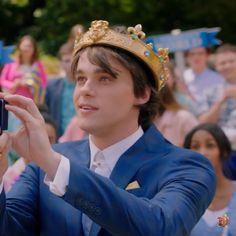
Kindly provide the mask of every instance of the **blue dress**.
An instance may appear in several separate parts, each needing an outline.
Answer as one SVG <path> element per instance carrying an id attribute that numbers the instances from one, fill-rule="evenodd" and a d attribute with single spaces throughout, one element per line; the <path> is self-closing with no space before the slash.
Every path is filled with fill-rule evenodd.
<path id="1" fill-rule="evenodd" d="M 197 224 L 196 224 L 191 233 L 190 236 L 235 236 L 236 234 L 236 225 L 234 221 L 235 221 L 236 217 L 236 186 L 231 200 L 228 206 L 228 209 L 227 214 L 229 217 L 230 221 L 228 227 L 227 225 L 227 229 L 222 227 L 219 227 L 217 224 L 217 218 L 216 220 L 216 224 L 213 226 L 212 227 L 207 224 L 205 220 L 204 220 L 202 216 L 201 218 Z M 228 233 L 224 234 L 222 233 L 225 233 L 224 230 Z"/>

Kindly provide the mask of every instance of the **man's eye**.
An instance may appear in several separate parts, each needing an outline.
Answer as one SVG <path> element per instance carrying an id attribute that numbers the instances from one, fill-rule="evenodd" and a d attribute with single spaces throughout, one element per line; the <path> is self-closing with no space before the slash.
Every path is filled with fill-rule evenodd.
<path id="1" fill-rule="evenodd" d="M 76 79 L 77 82 L 81 83 L 86 81 L 86 77 L 82 76 L 78 76 Z"/>
<path id="2" fill-rule="evenodd" d="M 108 76 L 102 76 L 101 78 L 100 76 L 100 81 L 109 81 L 110 79 L 110 77 Z"/>

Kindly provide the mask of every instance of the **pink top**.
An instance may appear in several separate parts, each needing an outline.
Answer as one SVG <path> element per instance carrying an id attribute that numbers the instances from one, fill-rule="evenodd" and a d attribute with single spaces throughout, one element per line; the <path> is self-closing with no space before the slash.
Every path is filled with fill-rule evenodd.
<path id="1" fill-rule="evenodd" d="M 20 87 L 14 92 L 17 94 L 25 96 L 31 98 L 35 100 L 39 100 L 38 96 L 41 96 L 42 90 L 43 92 L 46 88 L 47 84 L 46 74 L 43 66 L 41 62 L 40 61 L 36 61 L 34 65 L 36 69 L 32 69 L 32 73 L 30 77 L 33 81 L 34 86 L 31 87 L 33 88 L 24 87 Z M 18 79 L 22 79 L 24 75 L 25 76 L 23 72 L 19 70 L 19 63 L 16 61 L 9 64 L 6 64 L 3 69 L 0 78 L 0 85 L 2 89 L 9 92 L 9 90 L 13 87 L 14 81 Z M 37 96 L 37 98 L 34 97 Z"/>
<path id="2" fill-rule="evenodd" d="M 167 140 L 178 146 L 183 146 L 184 139 L 187 133 L 194 127 L 199 124 L 199 122 L 195 116 L 187 110 L 181 109 L 177 111 L 174 111 L 166 110 L 161 117 L 156 118 L 154 122 L 157 127 Z"/>
<path id="3" fill-rule="evenodd" d="M 59 139 L 59 143 L 65 142 L 68 141 L 72 141 L 81 140 L 85 135 L 85 131 L 81 130 L 80 126 L 79 125 L 78 117 L 76 116 L 74 116 L 69 123 L 64 133 Z"/>
<path id="4" fill-rule="evenodd" d="M 9 166 L 3 177 L 3 182 L 4 190 L 7 192 L 9 192 L 11 189 L 13 185 L 19 178 L 21 174 L 24 170 L 26 166 L 26 165 L 23 158 L 22 157 L 16 161 L 12 166 Z"/>

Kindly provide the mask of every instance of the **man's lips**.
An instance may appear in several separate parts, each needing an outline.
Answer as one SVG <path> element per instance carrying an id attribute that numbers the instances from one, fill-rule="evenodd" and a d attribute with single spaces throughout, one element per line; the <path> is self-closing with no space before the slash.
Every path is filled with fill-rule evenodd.
<path id="1" fill-rule="evenodd" d="M 82 111 L 86 111 L 86 112 L 90 111 L 94 111 L 98 110 L 98 108 L 90 105 L 84 104 L 80 105 L 79 104 L 79 109 Z"/>

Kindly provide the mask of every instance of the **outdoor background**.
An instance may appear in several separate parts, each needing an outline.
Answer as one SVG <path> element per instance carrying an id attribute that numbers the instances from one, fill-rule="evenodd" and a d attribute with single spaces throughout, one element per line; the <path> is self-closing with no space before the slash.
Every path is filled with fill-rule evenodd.
<path id="1" fill-rule="evenodd" d="M 221 27 L 221 32 L 216 36 L 224 42 L 232 43 L 236 43 L 236 36 L 235 32 L 236 22 L 236 1 L 230 0 L 134 0 L 0 0 L 0 40 L 3 40 L 5 45 L 14 45 L 20 37 L 25 34 L 29 34 L 34 36 L 40 44 L 40 50 L 42 55 L 48 55 L 43 59 L 52 62 L 51 55 L 55 56 L 61 44 L 67 39 L 70 27 L 77 23 L 82 24 L 88 27 L 91 20 L 100 19 L 108 20 L 112 24 L 123 24 L 127 26 L 132 26 L 139 23 L 143 24 L 143 29 L 148 35 L 163 34 L 170 33 L 170 31 L 177 28 L 183 30 L 187 30 L 206 27 Z"/>

